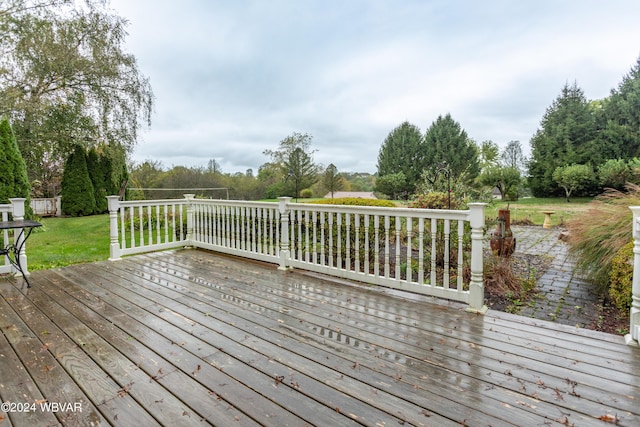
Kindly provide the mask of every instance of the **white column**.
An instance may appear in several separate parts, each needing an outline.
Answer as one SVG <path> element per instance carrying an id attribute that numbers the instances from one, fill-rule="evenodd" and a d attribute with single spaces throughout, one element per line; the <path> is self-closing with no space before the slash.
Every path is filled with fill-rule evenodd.
<path id="1" fill-rule="evenodd" d="M 108 202 L 108 206 L 110 221 L 110 252 L 109 261 L 115 261 L 121 259 L 120 252 L 119 235 L 118 224 L 118 213 L 120 208 L 119 197 L 120 196 L 115 195 L 107 196 Z"/>
<path id="2" fill-rule="evenodd" d="M 632 303 L 630 311 L 630 333 L 625 336 L 625 340 L 628 345 L 638 346 L 638 342 L 640 338 L 640 221 L 640 206 L 630 206 L 633 214 L 632 231 L 632 235 L 634 243 L 633 252 L 633 269 L 632 292 Z"/>
<path id="3" fill-rule="evenodd" d="M 485 203 L 472 203 L 468 205 L 470 210 L 469 219 L 471 227 L 471 277 L 469 287 L 470 294 L 468 311 L 480 313 L 484 313 L 488 310 L 484 303 L 483 259 L 483 244 L 485 220 L 484 215 Z"/>
<path id="4" fill-rule="evenodd" d="M 281 233 L 279 255 L 278 253 L 280 264 L 278 268 L 280 270 L 289 270 L 288 262 L 290 258 L 289 224 L 289 211 L 288 204 L 292 197 L 279 197 L 280 228 Z"/>
<path id="5" fill-rule="evenodd" d="M 195 194 L 183 194 L 186 200 L 187 216 L 187 233 L 186 238 L 187 242 L 187 246 L 192 246 L 193 244 L 192 239 L 193 241 L 194 223 L 194 207 L 192 203 L 195 197 Z"/>
<path id="6" fill-rule="evenodd" d="M 14 232 L 14 246 L 21 248 L 19 255 L 19 264 L 22 269 L 23 275 L 29 275 L 27 263 L 26 249 L 24 242 L 24 229 L 20 230 L 16 229 Z M 9 200 L 12 206 L 12 214 L 14 222 L 24 220 L 26 198 L 10 198 Z"/>

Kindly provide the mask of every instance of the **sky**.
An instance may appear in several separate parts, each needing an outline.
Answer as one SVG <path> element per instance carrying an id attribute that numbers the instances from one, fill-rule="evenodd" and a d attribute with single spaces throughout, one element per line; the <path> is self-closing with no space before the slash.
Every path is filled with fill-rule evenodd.
<path id="1" fill-rule="evenodd" d="M 576 82 L 589 100 L 607 97 L 640 58 L 640 0 L 182 0 L 111 0 L 110 9 L 129 21 L 125 50 L 135 56 L 141 73 L 149 78 L 156 99 L 151 127 L 144 127 L 132 158 L 135 162 L 160 161 L 165 166 L 205 167 L 214 158 L 225 173 L 246 172 L 270 161 L 263 151 L 277 149 L 280 141 L 295 132 L 311 134 L 315 162 L 325 165 L 332 163 L 342 172 L 376 172 L 378 151 L 390 132 L 406 120 L 425 132 L 440 115 L 450 114 L 476 143 L 490 139 L 502 148 L 511 140 L 521 141 L 525 154 L 543 116 L 565 84 Z"/>

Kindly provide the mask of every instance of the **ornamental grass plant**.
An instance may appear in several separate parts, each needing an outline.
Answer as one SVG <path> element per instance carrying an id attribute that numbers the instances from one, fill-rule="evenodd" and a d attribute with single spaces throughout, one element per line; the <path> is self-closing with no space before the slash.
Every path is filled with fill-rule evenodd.
<path id="1" fill-rule="evenodd" d="M 627 184 L 626 191 L 621 191 L 610 189 L 593 200 L 586 211 L 576 215 L 569 220 L 567 224 L 569 231 L 569 250 L 576 258 L 577 266 L 580 272 L 596 285 L 598 291 L 604 295 L 608 293 L 613 262 L 619 251 L 632 240 L 632 213 L 628 206 L 640 205 L 640 186 L 635 184 Z"/>

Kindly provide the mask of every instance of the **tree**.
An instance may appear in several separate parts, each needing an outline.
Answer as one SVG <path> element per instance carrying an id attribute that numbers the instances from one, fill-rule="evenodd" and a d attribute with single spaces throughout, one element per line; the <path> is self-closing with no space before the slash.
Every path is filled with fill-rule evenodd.
<path id="1" fill-rule="evenodd" d="M 78 144 L 87 149 L 99 143 L 122 146 L 128 152 L 134 145 L 141 125 L 150 123 L 153 100 L 152 90 L 148 80 L 139 70 L 134 56 L 124 51 L 126 19 L 113 14 L 102 1 L 89 0 L 77 5 L 72 1 L 30 1 L 11 0 L 0 3 L 0 37 L 5 47 L 0 60 L 0 114 L 5 113 L 13 120 L 19 146 L 23 150 L 30 178 L 46 181 L 60 175 L 62 163 L 53 159 L 66 159 Z M 41 167 L 43 158 L 47 169 Z"/>
<path id="2" fill-rule="evenodd" d="M 541 121 L 541 127 L 531 139 L 532 155 L 529 165 L 529 185 L 534 196 L 541 197 L 550 196 L 557 193 L 558 188 L 553 177 L 554 171 L 560 166 L 572 164 L 585 164 L 590 162 L 597 165 L 601 163 L 603 148 L 597 146 L 595 139 L 596 131 L 594 114 L 581 89 L 575 83 L 570 86 L 566 83 L 560 94 L 547 110 Z"/>
<path id="3" fill-rule="evenodd" d="M 505 166 L 515 168 L 521 173 L 525 172 L 527 160 L 523 153 L 522 147 L 519 141 L 515 141 L 511 140 L 507 145 L 502 152 L 500 156 L 501 163 Z"/>
<path id="4" fill-rule="evenodd" d="M 102 158 L 94 147 L 87 152 L 86 161 L 88 173 L 93 186 L 96 209 L 93 213 L 97 214 L 106 212 L 108 208 L 107 203 L 106 179 L 110 171 L 104 169 L 110 167 L 109 163 L 103 161 Z"/>
<path id="5" fill-rule="evenodd" d="M 7 118 L 3 117 L 0 121 L 0 204 L 9 203 L 9 198 L 23 198 L 27 199 L 26 207 L 30 198 L 30 185 L 27 176 L 25 164 L 17 144 L 14 132 Z M 30 215 L 31 210 L 27 207 L 27 214 Z"/>
<path id="6" fill-rule="evenodd" d="M 65 214 L 73 216 L 83 216 L 93 214 L 96 209 L 96 202 L 94 194 L 94 189 L 89 174 L 87 166 L 87 155 L 85 149 L 79 144 L 68 158 L 65 164 L 62 180 L 62 210 Z"/>
<path id="7" fill-rule="evenodd" d="M 517 168 L 510 166 L 494 165 L 483 171 L 479 178 L 481 184 L 492 187 L 496 187 L 500 192 L 502 200 L 505 200 L 507 195 L 511 189 L 518 186 L 521 180 L 521 176 L 520 172 Z"/>
<path id="8" fill-rule="evenodd" d="M 426 171 L 423 175 L 433 189 L 437 191 L 449 191 L 452 186 L 460 186 L 471 183 L 478 176 L 480 169 L 478 158 L 478 149 L 474 142 L 469 138 L 458 122 L 453 119 L 449 113 L 445 116 L 440 116 L 434 121 L 424 135 L 423 160 L 420 168 Z M 449 182 L 443 187 L 445 182 L 442 178 L 446 178 Z"/>
<path id="9" fill-rule="evenodd" d="M 293 185 L 293 196 L 297 199 L 300 195 L 300 190 L 307 188 L 317 181 L 318 177 L 318 167 L 314 164 L 310 155 L 301 148 L 297 146 L 282 165 L 283 170 L 286 171 L 286 180 L 284 181 Z"/>
<path id="10" fill-rule="evenodd" d="M 297 199 L 300 190 L 308 187 L 318 180 L 319 166 L 313 162 L 313 153 L 316 151 L 311 149 L 312 135 L 295 132 L 280 141 L 278 150 L 265 150 L 263 153 L 271 158 L 271 165 L 263 165 L 259 171 L 258 178 L 269 182 L 266 189 L 269 198 L 285 195 L 294 195 Z"/>
<path id="11" fill-rule="evenodd" d="M 496 164 L 499 158 L 499 148 L 497 144 L 490 140 L 482 142 L 479 148 L 478 154 L 480 171 L 483 171 L 487 168 Z"/>
<path id="12" fill-rule="evenodd" d="M 323 175 L 322 179 L 322 183 L 324 187 L 327 191 L 331 193 L 332 199 L 334 193 L 343 189 L 345 185 L 345 181 L 341 174 L 339 174 L 336 166 L 332 162 L 326 169 Z"/>
<path id="13" fill-rule="evenodd" d="M 396 201 L 402 193 L 406 190 L 406 178 L 403 172 L 397 172 L 399 173 L 389 174 L 379 177 L 376 181 L 376 190 L 390 197 Z"/>
<path id="14" fill-rule="evenodd" d="M 379 152 L 378 157 L 377 169 L 379 177 L 395 174 L 402 172 L 405 177 L 405 187 L 398 193 L 404 193 L 408 195 L 413 193 L 420 178 L 424 164 L 422 160 L 423 152 L 422 136 L 418 127 L 410 123 L 405 121 L 389 133 L 382 145 Z"/>
<path id="15" fill-rule="evenodd" d="M 593 169 L 590 165 L 582 164 L 574 164 L 566 166 L 562 166 L 555 169 L 553 173 L 553 180 L 558 183 L 558 185 L 564 189 L 567 202 L 570 202 L 570 197 L 573 192 L 590 184 L 595 178 Z"/>
<path id="16" fill-rule="evenodd" d="M 218 161 L 213 158 L 208 161 L 207 170 L 208 173 L 217 174 L 221 174 L 222 172 L 222 168 Z"/>

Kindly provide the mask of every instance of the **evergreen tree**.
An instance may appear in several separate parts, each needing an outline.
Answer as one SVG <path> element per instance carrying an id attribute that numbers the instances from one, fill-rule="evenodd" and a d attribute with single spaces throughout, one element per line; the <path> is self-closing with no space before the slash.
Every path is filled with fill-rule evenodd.
<path id="1" fill-rule="evenodd" d="M 553 178 L 553 173 L 558 167 L 570 164 L 584 164 L 591 163 L 596 165 L 604 160 L 602 147 L 598 147 L 595 140 L 596 132 L 595 119 L 592 108 L 586 99 L 582 90 L 575 83 L 570 86 L 566 83 L 560 94 L 547 110 L 541 121 L 541 126 L 531 140 L 532 156 L 529 165 L 529 185 L 534 197 L 545 197 L 561 194 L 557 183 Z"/>
<path id="2" fill-rule="evenodd" d="M 106 198 L 107 194 L 106 187 L 106 181 L 110 174 L 110 162 L 103 159 L 107 158 L 103 155 L 98 153 L 96 149 L 92 147 L 87 154 L 87 166 L 89 174 L 94 190 L 94 196 L 96 204 L 96 209 L 94 213 L 98 214 L 107 212 L 108 207 Z"/>
<path id="3" fill-rule="evenodd" d="M 624 76 L 617 89 L 613 89 L 609 98 L 602 103 L 602 117 L 598 143 L 603 147 L 610 147 L 611 155 L 607 158 L 616 158 L 629 159 L 640 156 L 640 56 L 628 74 Z"/>
<path id="4" fill-rule="evenodd" d="M 318 180 L 318 167 L 314 164 L 310 155 L 301 148 L 297 146 L 286 160 L 282 167 L 286 175 L 286 181 L 293 191 L 288 194 L 293 194 L 293 197 L 298 198 L 302 189 L 306 189 Z"/>
<path id="5" fill-rule="evenodd" d="M 300 190 L 307 188 L 318 180 L 319 166 L 313 162 L 312 154 L 316 151 L 311 149 L 312 136 L 308 134 L 302 134 L 296 132 L 280 141 L 278 150 L 266 150 L 262 153 L 271 157 L 272 161 L 262 166 L 258 174 L 258 181 L 269 182 L 265 189 L 266 197 L 271 198 L 284 195 L 293 195 L 297 198 Z"/>
<path id="6" fill-rule="evenodd" d="M 27 199 L 26 204 L 26 212 L 27 216 L 31 216 L 31 210 L 29 206 L 30 192 L 30 185 L 27 176 L 26 166 L 17 144 L 16 138 L 8 119 L 5 117 L 0 120 L 0 203 L 4 204 L 9 202 L 9 198 L 17 198 L 19 197 Z"/>
<path id="7" fill-rule="evenodd" d="M 326 169 L 322 177 L 322 183 L 326 190 L 330 192 L 332 199 L 334 193 L 343 189 L 345 185 L 345 180 L 339 172 L 337 168 L 332 162 Z"/>
<path id="8" fill-rule="evenodd" d="M 451 181 L 450 187 L 470 184 L 478 175 L 480 170 L 478 155 L 478 148 L 461 127 L 448 113 L 445 117 L 440 116 L 434 121 L 426 132 L 424 137 L 423 160 L 420 167 L 426 171 L 423 176 L 429 183 L 433 189 L 448 191 L 449 189 L 442 187 L 444 176 Z"/>
<path id="9" fill-rule="evenodd" d="M 62 181 L 62 210 L 65 214 L 73 216 L 80 216 L 89 215 L 95 212 L 96 208 L 96 203 L 94 190 L 88 170 L 87 165 L 87 155 L 84 149 L 79 144 L 68 158 L 65 164 Z"/>
<path id="10" fill-rule="evenodd" d="M 417 184 L 422 172 L 423 167 L 422 157 L 423 153 L 422 146 L 422 136 L 418 127 L 405 121 L 388 134 L 379 151 L 377 169 L 379 177 L 395 174 L 402 172 L 405 178 L 404 188 L 400 191 L 408 195 L 414 192 Z"/>

